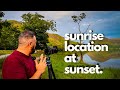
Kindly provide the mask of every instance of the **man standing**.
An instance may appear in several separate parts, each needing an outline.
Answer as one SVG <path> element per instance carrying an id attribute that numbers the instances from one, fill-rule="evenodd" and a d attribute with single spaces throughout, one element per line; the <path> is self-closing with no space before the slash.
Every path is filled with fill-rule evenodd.
<path id="1" fill-rule="evenodd" d="M 46 63 L 46 57 L 42 55 L 38 58 L 35 59 L 37 60 L 32 60 L 31 53 L 32 55 L 35 51 L 36 43 L 36 37 L 34 33 L 34 32 L 26 30 L 27 31 L 22 32 L 19 37 L 18 39 L 19 43 L 18 42 L 18 47 L 12 54 L 7 57 L 3 64 L 2 71 L 2 78 L 5 79 L 39 79 L 44 72 L 46 68 L 47 64 Z M 40 61 L 38 64 L 38 60 L 40 60 Z"/>

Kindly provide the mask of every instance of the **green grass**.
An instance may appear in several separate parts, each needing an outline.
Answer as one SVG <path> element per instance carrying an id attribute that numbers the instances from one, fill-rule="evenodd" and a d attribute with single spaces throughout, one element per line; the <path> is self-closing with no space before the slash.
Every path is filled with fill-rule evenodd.
<path id="1" fill-rule="evenodd" d="M 12 50 L 0 50 L 0 55 L 9 54 L 10 54 L 14 51 Z"/>
<path id="2" fill-rule="evenodd" d="M 77 65 L 82 66 L 84 66 L 82 67 L 87 66 L 92 66 L 84 63 L 78 63 L 80 62 L 76 63 L 68 63 L 64 62 L 64 57 L 70 54 L 73 54 L 74 52 L 69 53 L 67 52 L 59 52 L 56 54 L 52 54 L 50 55 L 50 59 L 52 64 L 55 75 L 57 79 L 120 79 L 120 69 L 108 68 L 104 68 L 103 70 L 103 74 L 64 74 L 64 71 L 65 67 L 69 66 L 70 65 L 79 66 Z M 44 79 L 49 79 L 48 76 L 48 72 L 46 67 L 46 70 L 43 74 L 41 78 Z M 0 59 L 0 70 L 1 72 L 2 66 L 2 62 L 3 64 L 4 59 Z M 36 57 L 41 56 L 39 55 L 43 52 L 39 52 L 39 54 L 33 54 L 33 56 L 38 56 Z M 1 74 L 3 73 L 0 72 L 0 77 L 1 79 Z"/>
<path id="3" fill-rule="evenodd" d="M 51 63 L 52 63 L 55 74 L 57 79 L 120 79 L 120 69 L 108 68 L 104 68 L 103 70 L 103 74 L 64 74 L 64 70 L 66 66 L 72 65 L 76 66 L 80 65 L 78 66 L 90 66 L 92 65 L 88 65 L 84 63 L 78 63 L 80 62 L 76 63 L 68 63 L 64 62 L 64 57 L 70 53 L 64 52 L 58 52 L 60 53 L 50 55 L 51 59 Z M 42 76 L 43 79 L 48 79 L 48 72 L 46 68 L 46 71 Z"/>
<path id="4" fill-rule="evenodd" d="M 2 77 L 2 67 L 3 61 L 6 59 L 0 59 L 0 80 Z"/>

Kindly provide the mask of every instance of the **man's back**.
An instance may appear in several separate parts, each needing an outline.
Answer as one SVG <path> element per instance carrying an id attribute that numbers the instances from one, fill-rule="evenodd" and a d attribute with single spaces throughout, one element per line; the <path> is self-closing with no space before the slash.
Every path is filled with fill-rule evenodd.
<path id="1" fill-rule="evenodd" d="M 27 56 L 24 54 L 20 52 L 15 50 L 11 55 L 7 57 L 3 64 L 2 69 L 2 78 L 5 79 L 25 79 L 29 78 L 34 74 L 36 70 L 34 61 L 32 60 L 31 56 Z"/>

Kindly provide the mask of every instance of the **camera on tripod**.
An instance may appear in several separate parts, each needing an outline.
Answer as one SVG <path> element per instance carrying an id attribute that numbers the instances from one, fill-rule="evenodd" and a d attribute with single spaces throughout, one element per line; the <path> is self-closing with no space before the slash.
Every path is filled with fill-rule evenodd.
<path id="1" fill-rule="evenodd" d="M 55 53 L 57 53 L 58 49 L 56 47 L 50 48 L 49 46 L 45 46 L 47 47 L 44 49 L 44 54 L 47 56 L 46 61 L 48 69 L 48 73 L 49 79 L 52 79 L 52 76 L 55 80 L 56 79 L 53 69 L 52 64 L 50 60 L 50 56 L 48 55 Z"/>

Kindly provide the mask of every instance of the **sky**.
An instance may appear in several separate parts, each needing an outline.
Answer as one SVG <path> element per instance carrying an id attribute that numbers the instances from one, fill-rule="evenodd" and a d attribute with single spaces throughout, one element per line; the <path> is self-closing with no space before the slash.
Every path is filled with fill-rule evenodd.
<path id="1" fill-rule="evenodd" d="M 56 21 L 56 26 L 57 32 L 47 31 L 50 33 L 55 33 L 60 35 L 64 37 L 65 34 L 68 33 L 79 33 L 78 26 L 76 23 L 74 23 L 71 17 L 73 15 L 77 15 L 77 17 L 80 13 L 84 13 L 86 14 L 86 18 L 84 18 L 81 22 L 81 30 L 82 32 L 86 31 L 87 28 L 89 24 L 90 24 L 90 25 L 89 29 L 94 31 L 92 32 L 95 33 L 100 33 L 104 34 L 105 37 L 110 38 L 120 38 L 120 11 L 2 11 L 6 14 L 5 15 L 3 18 L 5 21 L 5 19 L 9 20 L 13 20 L 22 21 L 22 17 L 21 19 L 22 14 L 29 13 L 27 12 L 34 13 L 36 12 L 44 16 L 45 16 L 46 21 L 47 20 L 52 20 Z"/>

